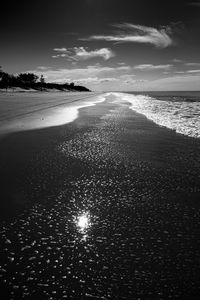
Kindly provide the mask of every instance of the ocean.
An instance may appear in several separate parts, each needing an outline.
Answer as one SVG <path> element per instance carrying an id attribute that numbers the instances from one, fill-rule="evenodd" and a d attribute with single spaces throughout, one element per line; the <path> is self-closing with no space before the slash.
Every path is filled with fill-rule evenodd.
<path id="1" fill-rule="evenodd" d="M 138 93 L 132 92 L 133 93 L 113 93 L 116 97 L 120 97 L 123 100 L 128 101 L 131 105 L 131 109 L 146 116 L 149 119 L 161 126 L 163 126 L 176 131 L 178 133 L 192 137 L 196 138 L 200 138 L 200 92 L 142 92 Z"/>

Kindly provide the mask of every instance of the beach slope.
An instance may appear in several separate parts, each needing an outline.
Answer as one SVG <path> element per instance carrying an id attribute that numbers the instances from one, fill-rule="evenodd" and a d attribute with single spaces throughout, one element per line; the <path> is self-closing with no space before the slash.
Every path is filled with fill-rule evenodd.
<path id="1" fill-rule="evenodd" d="M 131 104 L 110 94 L 94 106 L 79 108 L 79 115 L 73 122 L 59 126 L 12 133 L 4 136 L 0 141 L 1 215 L 1 252 L 0 275 L 1 289 L 4 299 L 190 299 L 198 299 L 200 292 L 199 280 L 200 274 L 200 261 L 199 257 L 200 241 L 200 205 L 199 201 L 200 191 L 200 140 L 185 136 L 158 125 L 130 109 Z"/>

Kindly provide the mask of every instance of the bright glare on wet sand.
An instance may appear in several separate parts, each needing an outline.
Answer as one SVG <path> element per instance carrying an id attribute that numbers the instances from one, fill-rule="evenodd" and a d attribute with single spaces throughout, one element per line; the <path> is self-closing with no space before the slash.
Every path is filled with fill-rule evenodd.
<path id="1" fill-rule="evenodd" d="M 90 219 L 88 215 L 89 214 L 83 213 L 85 214 L 80 215 L 77 220 L 77 225 L 82 232 L 84 231 L 89 227 L 90 223 Z"/>

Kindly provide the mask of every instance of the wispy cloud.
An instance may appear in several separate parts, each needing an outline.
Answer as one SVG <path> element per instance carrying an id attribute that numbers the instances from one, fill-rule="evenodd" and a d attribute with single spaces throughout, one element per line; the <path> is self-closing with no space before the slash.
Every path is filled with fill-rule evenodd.
<path id="1" fill-rule="evenodd" d="M 189 73 L 184 73 L 174 74 L 170 73 L 169 76 L 165 77 L 155 78 L 151 78 L 142 84 L 142 87 L 139 88 L 139 90 L 146 91 L 151 91 L 149 90 L 158 91 L 179 91 L 183 90 L 188 91 L 195 91 L 199 90 L 200 74 L 200 73 L 191 74 Z"/>
<path id="2" fill-rule="evenodd" d="M 175 74 L 181 74 L 186 75 L 191 74 L 200 73 L 200 69 L 192 69 L 188 70 L 184 70 L 176 71 L 172 72 Z"/>
<path id="3" fill-rule="evenodd" d="M 64 48 L 54 48 L 53 50 L 57 52 L 62 52 L 60 53 L 64 52 L 67 52 L 67 49 L 63 47 Z"/>
<path id="4" fill-rule="evenodd" d="M 120 81 L 126 84 L 131 84 L 136 82 L 135 75 L 136 74 L 125 74 L 123 75 L 122 75 L 119 77 Z"/>
<path id="5" fill-rule="evenodd" d="M 68 57 L 68 55 L 63 53 L 61 54 L 52 55 L 52 58 L 64 58 Z"/>
<path id="6" fill-rule="evenodd" d="M 183 60 L 175 58 L 171 60 L 173 61 L 171 62 L 178 63 L 183 63 Z"/>
<path id="7" fill-rule="evenodd" d="M 186 74 L 188 72 L 184 71 L 175 71 L 174 74 Z"/>
<path id="8" fill-rule="evenodd" d="M 94 84 L 98 84 L 110 82 L 114 82 L 117 81 L 117 78 L 113 77 L 106 77 L 102 78 L 96 77 L 90 77 L 88 78 L 82 78 L 75 80 L 76 83 L 85 84 L 90 84 L 90 83 Z"/>
<path id="9" fill-rule="evenodd" d="M 170 27 L 170 26 L 161 27 L 160 29 L 156 29 L 156 28 L 139 25 L 135 25 L 130 23 L 124 23 L 115 25 L 112 26 L 118 29 L 116 33 L 109 35 L 94 35 L 82 40 L 89 40 L 87 41 L 98 40 L 102 40 L 110 42 L 121 43 L 125 43 L 129 42 L 136 43 L 153 44 L 155 46 L 159 48 L 165 48 L 172 45 L 173 41 L 170 35 L 171 35 L 172 31 Z"/>
<path id="10" fill-rule="evenodd" d="M 136 76 L 133 74 L 123 74 L 125 75 L 120 75 L 117 77 L 106 77 L 100 78 L 102 77 L 96 77 L 82 78 L 75 81 L 76 83 L 85 84 L 91 84 L 98 85 L 110 83 L 110 84 L 115 83 L 118 88 L 119 86 L 120 85 L 135 84 L 135 83 L 140 81 L 133 78 Z"/>
<path id="11" fill-rule="evenodd" d="M 51 69 L 51 67 L 43 66 L 39 66 L 36 68 L 42 71 L 45 71 Z"/>
<path id="12" fill-rule="evenodd" d="M 164 90 L 199 90 L 199 88 L 200 74 L 185 74 L 181 75 L 182 74 L 178 75 L 157 79 L 150 82 L 150 85 L 152 89 L 157 90 L 155 89 Z"/>
<path id="13" fill-rule="evenodd" d="M 43 74 L 47 81 L 52 82 L 68 82 L 86 79 L 88 78 L 108 78 L 106 77 L 112 78 L 116 78 L 120 76 L 121 75 L 129 73 L 131 69 L 131 67 L 126 65 L 122 66 L 112 67 L 106 66 L 102 66 L 98 64 L 93 65 L 83 68 L 69 68 L 49 69 L 43 70 L 42 74 Z M 25 72 L 33 72 L 37 75 L 41 75 L 41 69 L 38 69 L 34 70 L 29 70 Z"/>
<path id="14" fill-rule="evenodd" d="M 191 62 L 183 64 L 186 66 L 197 67 L 199 67 L 200 65 L 200 63 L 198 62 Z"/>
<path id="15" fill-rule="evenodd" d="M 67 58 L 67 59 L 72 61 L 87 60 L 93 58 L 100 57 L 104 59 L 105 60 L 107 60 L 115 56 L 114 52 L 110 49 L 108 48 L 104 48 L 92 50 L 88 50 L 88 48 L 82 47 L 75 47 L 73 48 L 68 48 L 70 49 L 64 48 L 54 48 L 53 50 L 59 54 L 54 55 L 51 57 L 56 58 L 64 57 Z"/>
<path id="16" fill-rule="evenodd" d="M 195 69 L 197 70 L 187 70 L 186 73 L 200 73 L 200 69 Z"/>
<path id="17" fill-rule="evenodd" d="M 134 67 L 134 69 L 139 70 L 158 70 L 162 69 L 167 70 L 171 69 L 174 66 L 171 64 L 155 65 L 151 64 L 140 64 L 142 65 L 138 65 Z"/>
<path id="18" fill-rule="evenodd" d="M 200 7 L 200 2 L 190 2 L 192 3 L 188 3 L 188 5 L 192 6 L 196 6 Z"/>

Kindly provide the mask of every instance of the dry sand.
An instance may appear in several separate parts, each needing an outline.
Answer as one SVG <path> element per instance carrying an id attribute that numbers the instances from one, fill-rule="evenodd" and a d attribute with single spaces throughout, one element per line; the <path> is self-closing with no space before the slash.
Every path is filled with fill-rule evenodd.
<path id="1" fill-rule="evenodd" d="M 1 261 L 0 275 L 1 289 L 4 299 L 160 299 L 198 299 L 200 295 L 200 258 L 199 254 L 200 244 L 200 196 L 200 140 L 178 135 L 170 130 L 158 126 L 141 115 L 135 113 L 129 109 L 128 103 L 113 105 L 111 96 L 104 102 L 94 106 L 81 109 L 79 117 L 72 123 L 62 126 L 16 133 L 5 136 L 1 141 L 0 153 L 1 199 Z"/>

